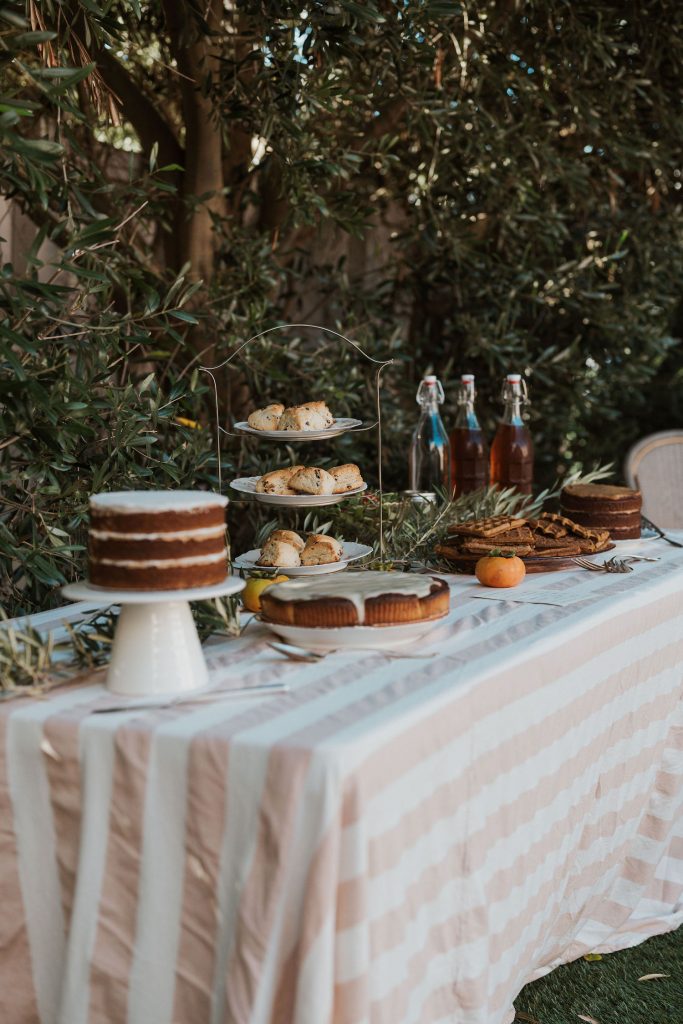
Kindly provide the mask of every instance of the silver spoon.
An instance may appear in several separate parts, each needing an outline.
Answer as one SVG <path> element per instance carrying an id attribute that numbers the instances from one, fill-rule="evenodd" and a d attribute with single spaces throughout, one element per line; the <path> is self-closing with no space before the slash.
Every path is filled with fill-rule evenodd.
<path id="1" fill-rule="evenodd" d="M 295 661 L 308 662 L 316 662 L 331 654 L 338 653 L 338 649 L 333 649 L 323 652 L 312 651 L 289 644 L 277 642 L 269 642 L 267 646 Z M 437 652 L 432 652 L 424 654 L 418 654 L 371 647 L 354 647 L 347 650 L 361 650 L 369 653 L 380 654 L 390 658 L 424 659 L 434 657 Z"/>

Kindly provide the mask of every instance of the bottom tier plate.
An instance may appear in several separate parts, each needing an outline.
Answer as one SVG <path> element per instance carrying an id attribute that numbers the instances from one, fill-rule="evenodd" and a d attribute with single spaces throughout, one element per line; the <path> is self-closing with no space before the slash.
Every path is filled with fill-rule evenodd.
<path id="1" fill-rule="evenodd" d="M 331 628 L 320 628 L 283 625 L 260 619 L 266 627 L 289 643 L 307 650 L 318 652 L 326 652 L 345 649 L 374 649 L 391 648 L 418 640 L 444 621 L 444 617 L 424 622 L 406 623 L 390 626 L 354 626 Z"/>

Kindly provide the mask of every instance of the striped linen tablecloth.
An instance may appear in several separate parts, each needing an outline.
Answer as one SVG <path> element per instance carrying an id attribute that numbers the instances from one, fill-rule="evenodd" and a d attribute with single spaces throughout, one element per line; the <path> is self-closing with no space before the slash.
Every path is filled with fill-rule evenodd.
<path id="1" fill-rule="evenodd" d="M 253 623 L 241 638 L 211 650 L 213 680 L 221 688 L 288 678 L 289 694 L 94 716 L 92 710 L 110 700 L 98 678 L 36 700 L 25 698 L 0 704 L 0 1020 L 5 1024 L 499 1024 L 513 1020 L 512 1001 L 525 983 L 591 950 L 616 951 L 683 922 L 683 551 L 655 542 L 647 546 L 662 561 L 639 565 L 629 577 L 566 572 L 562 603 L 526 603 L 524 585 L 501 600 L 480 600 L 471 580 L 452 578 L 452 612 L 412 652 L 426 655 L 414 661 L 365 652 L 335 653 L 316 665 L 288 662 L 266 647 L 266 630 Z M 552 585 L 530 578 L 526 594 Z"/>

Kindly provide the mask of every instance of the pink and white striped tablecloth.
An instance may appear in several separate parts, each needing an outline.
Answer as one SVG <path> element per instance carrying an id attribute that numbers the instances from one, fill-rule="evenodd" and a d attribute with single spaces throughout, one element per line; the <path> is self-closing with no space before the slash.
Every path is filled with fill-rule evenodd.
<path id="1" fill-rule="evenodd" d="M 683 922 L 683 551 L 653 544 L 662 561 L 640 566 L 628 577 L 567 573 L 558 604 L 477 599 L 471 581 L 454 579 L 452 612 L 422 644 L 423 660 L 391 659 L 364 651 L 332 655 L 316 665 L 288 662 L 265 647 L 266 633 L 258 624 L 210 654 L 217 686 L 269 681 L 287 675 L 289 694 L 151 711 L 91 715 L 108 698 L 97 681 L 61 690 L 43 700 L 21 699 L 0 706 L 0 1020 L 5 1024 L 504 1024 L 512 1019 L 512 1001 L 525 983 L 590 950 L 618 950 Z"/>

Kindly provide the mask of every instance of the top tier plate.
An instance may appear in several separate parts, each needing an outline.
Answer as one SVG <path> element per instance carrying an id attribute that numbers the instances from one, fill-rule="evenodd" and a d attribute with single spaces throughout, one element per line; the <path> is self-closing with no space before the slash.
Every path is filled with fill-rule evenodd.
<path id="1" fill-rule="evenodd" d="M 305 431 L 297 430 L 261 430 L 253 428 L 245 421 L 238 422 L 233 426 L 236 431 L 256 437 L 284 442 L 295 441 L 312 441 L 329 439 L 364 426 L 361 420 L 349 418 L 337 418 L 331 426 L 325 429 Z"/>
<path id="2" fill-rule="evenodd" d="M 368 485 L 364 482 L 362 486 L 342 492 L 331 494 L 305 494 L 305 493 L 286 495 L 258 492 L 256 486 L 260 477 L 255 476 L 234 479 L 230 482 L 230 486 L 236 491 L 247 495 L 257 501 L 267 504 L 295 507 L 317 507 L 336 504 L 351 496 L 361 493 L 366 490 Z"/>

